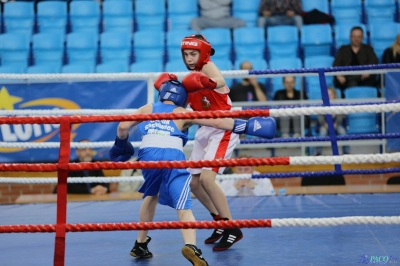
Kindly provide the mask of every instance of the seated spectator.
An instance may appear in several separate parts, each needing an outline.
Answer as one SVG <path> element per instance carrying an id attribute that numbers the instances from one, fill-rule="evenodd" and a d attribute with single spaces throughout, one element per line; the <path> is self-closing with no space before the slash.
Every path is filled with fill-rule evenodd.
<path id="1" fill-rule="evenodd" d="M 259 179 L 252 179 L 230 180 L 222 180 L 219 184 L 226 196 L 260 196 L 273 195 L 275 194 L 273 186 L 269 178 L 261 178 Z M 256 171 L 254 166 L 236 166 L 235 169 L 235 174 L 261 174 Z M 242 155 L 237 158 L 253 158 L 250 156 L 246 155 Z"/>
<path id="2" fill-rule="evenodd" d="M 230 91 L 229 96 L 233 102 L 246 101 L 267 101 L 267 98 L 265 94 L 265 86 L 257 81 L 257 78 L 243 78 L 241 82 L 236 84 L 232 86 Z M 243 61 L 240 67 L 241 70 L 252 70 L 253 68 L 251 63 L 247 61 Z"/>
<path id="3" fill-rule="evenodd" d="M 378 64 L 378 59 L 372 47 L 368 45 L 362 43 L 364 37 L 363 28 L 356 26 L 351 29 L 350 36 L 350 40 L 351 44 L 341 46 L 338 51 L 333 62 L 333 66 L 357 66 L 374 64 Z M 335 87 L 342 90 L 342 95 L 344 95 L 343 91 L 347 88 L 357 86 L 373 86 L 373 87 L 377 85 L 377 80 L 376 75 L 371 75 L 366 73 L 362 75 L 345 75 L 347 76 L 339 75 L 335 76 L 334 81 Z"/>
<path id="4" fill-rule="evenodd" d="M 342 136 L 347 134 L 346 130 L 343 125 L 343 120 L 345 119 L 345 115 L 332 115 L 334 128 L 337 135 Z M 328 125 L 326 121 L 325 115 L 318 115 L 319 131 L 319 136 L 327 136 L 328 134 Z M 331 87 L 328 88 L 328 93 L 330 100 L 338 99 L 337 98 L 337 94 L 335 88 Z M 345 154 L 349 154 L 350 150 L 349 146 L 343 146 L 343 153 Z M 322 147 L 318 147 L 317 150 L 317 156 L 322 154 Z"/>
<path id="5" fill-rule="evenodd" d="M 299 30 L 301 29 L 303 22 L 301 15 L 302 11 L 301 6 L 301 0 L 289 0 L 285 1 L 279 0 L 261 0 L 259 8 L 259 18 L 258 23 L 259 27 L 266 28 L 270 26 L 292 25 L 296 25 Z"/>
<path id="6" fill-rule="evenodd" d="M 295 77 L 291 76 L 287 76 L 283 78 L 283 84 L 284 88 L 275 92 L 274 101 L 284 101 L 301 100 L 301 96 L 300 91 L 295 89 L 296 82 Z M 291 132 L 293 137 L 300 137 L 301 128 L 300 123 L 300 116 L 294 116 L 292 117 L 280 117 L 278 120 L 279 124 L 279 128 L 282 134 L 282 138 L 287 138 Z M 306 95 L 302 95 L 304 99 L 307 99 Z"/>
<path id="7" fill-rule="evenodd" d="M 392 45 L 386 49 L 385 50 L 382 57 L 382 62 L 383 64 L 396 63 L 400 63 L 400 34 L 397 34 L 395 41 Z"/>
<path id="8" fill-rule="evenodd" d="M 67 194 L 84 194 L 103 195 L 109 193 L 109 183 L 67 183 Z M 78 158 L 71 162 L 75 163 L 84 162 L 93 162 L 94 152 L 93 148 L 76 148 L 76 154 Z M 71 171 L 68 173 L 68 177 L 104 177 L 102 170 L 82 170 L 80 171 Z M 78 141 L 82 143 L 91 141 L 84 139 L 83 140 Z M 57 186 L 54 191 L 54 193 L 57 193 Z"/>
<path id="9" fill-rule="evenodd" d="M 143 181 L 122 182 L 119 183 L 118 188 L 118 192 L 137 192 L 144 182 L 144 178 Z M 122 170 L 120 176 L 123 177 L 138 176 L 142 176 L 142 171 L 139 169 L 124 169 L 126 170 Z M 132 158 L 128 161 L 132 162 L 137 161 L 137 158 Z"/>
<path id="10" fill-rule="evenodd" d="M 237 18 L 231 16 L 231 4 L 232 0 L 199 0 L 200 12 L 201 16 L 193 19 L 191 22 L 191 29 L 195 31 L 199 32 L 203 29 L 210 28 L 228 28 L 232 29 L 236 28 L 245 27 L 246 23 L 244 20 Z"/>

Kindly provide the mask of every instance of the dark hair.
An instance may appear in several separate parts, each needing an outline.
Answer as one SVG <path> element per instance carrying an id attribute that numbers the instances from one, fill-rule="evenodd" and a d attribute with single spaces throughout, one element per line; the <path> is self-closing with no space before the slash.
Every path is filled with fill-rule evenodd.
<path id="1" fill-rule="evenodd" d="M 355 30 L 360 30 L 364 35 L 364 33 L 363 29 L 359 26 L 356 26 L 352 28 L 350 32 L 350 34 Z"/>
<path id="2" fill-rule="evenodd" d="M 293 76 L 284 76 L 282 79 L 283 84 L 284 83 L 286 78 L 289 77 L 291 77 L 295 79 L 295 77 Z"/>

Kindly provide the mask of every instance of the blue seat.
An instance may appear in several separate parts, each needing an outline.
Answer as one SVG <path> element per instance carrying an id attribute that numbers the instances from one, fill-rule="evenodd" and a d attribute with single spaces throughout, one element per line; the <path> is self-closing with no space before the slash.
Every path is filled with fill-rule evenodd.
<path id="1" fill-rule="evenodd" d="M 373 47 L 379 59 L 381 60 L 384 50 L 391 45 L 392 45 L 395 39 L 397 34 L 400 33 L 400 23 L 396 23 L 392 22 L 393 23 L 384 23 L 386 24 L 378 23 L 370 24 L 369 28 L 370 30 L 370 38 L 371 44 Z"/>
<path id="2" fill-rule="evenodd" d="M 277 59 L 272 59 L 269 61 L 269 65 L 270 69 L 274 70 L 287 69 L 297 69 L 302 68 L 302 63 L 300 59 L 298 58 L 281 58 Z M 272 78 L 270 79 L 271 85 L 270 93 L 268 93 L 272 96 L 275 95 L 275 91 L 282 89 L 282 77 L 278 77 L 276 78 Z M 296 84 L 299 85 L 300 83 L 300 78 L 296 77 Z"/>
<path id="3" fill-rule="evenodd" d="M 234 17 L 244 20 L 246 23 L 246 27 L 257 27 L 257 23 L 258 17 L 259 17 L 257 12 L 235 12 L 234 15 Z M 253 1 L 248 1 L 251 2 Z"/>
<path id="4" fill-rule="evenodd" d="M 377 118 L 377 114 L 373 113 L 355 113 L 353 114 L 348 114 L 347 117 L 348 130 L 348 134 L 378 133 L 380 130 Z M 377 89 L 373 87 L 363 87 L 353 87 L 347 88 L 344 92 L 346 99 L 357 99 L 377 98 L 378 94 Z"/>
<path id="5" fill-rule="evenodd" d="M 238 28 L 233 30 L 233 39 L 234 49 L 237 57 L 252 57 L 252 56 L 264 58 L 265 41 L 264 34 L 264 29 L 256 27 L 251 28 L 250 26 L 245 28 Z"/>
<path id="6" fill-rule="evenodd" d="M 139 31 L 164 31 L 164 26 L 166 14 L 165 0 L 135 0 L 135 15 L 137 27 Z"/>
<path id="7" fill-rule="evenodd" d="M 357 9 L 345 9 L 339 8 L 341 9 L 336 9 L 332 11 L 332 15 L 333 15 L 337 24 L 344 24 L 349 23 L 354 24 L 361 23 L 361 14 L 362 16 L 361 10 Z"/>
<path id="8" fill-rule="evenodd" d="M 292 58 L 297 56 L 298 52 L 298 32 L 297 27 L 293 26 L 276 26 L 272 27 L 267 27 L 267 41 L 269 56 L 270 59 L 283 58 Z"/>
<path id="9" fill-rule="evenodd" d="M 331 8 L 333 9 L 337 9 L 341 8 L 344 9 L 348 9 L 353 8 L 361 10 L 361 0 L 331 0 Z"/>
<path id="10" fill-rule="evenodd" d="M 258 13 L 259 3 L 258 1 L 238 0 L 233 0 L 232 5 L 232 12 L 233 16 L 242 19 L 246 22 L 246 27 L 256 27 L 257 25 Z"/>
<path id="11" fill-rule="evenodd" d="M 339 49 L 341 45 L 346 45 L 350 44 L 350 33 L 352 28 L 356 26 L 358 26 L 362 28 L 364 33 L 364 38 L 363 43 L 367 45 L 367 29 L 365 25 L 363 24 L 357 23 L 355 24 L 347 23 L 345 24 L 339 24 L 335 26 L 335 45 L 336 49 Z"/>
<path id="12" fill-rule="evenodd" d="M 41 32 L 51 32 L 55 31 L 64 34 L 66 33 L 67 17 L 67 2 L 57 1 L 42 1 L 37 4 L 37 20 L 40 33 Z"/>
<path id="13" fill-rule="evenodd" d="M 60 68 L 63 64 L 64 42 L 64 35 L 50 32 L 42 33 L 33 35 L 32 40 L 32 47 L 34 60 L 35 64 L 45 65 L 53 65 Z"/>
<path id="14" fill-rule="evenodd" d="M 182 15 L 185 14 L 191 15 L 198 16 L 198 11 L 197 0 L 187 0 L 183 1 L 179 0 L 167 0 L 168 12 L 168 16 Z"/>
<path id="15" fill-rule="evenodd" d="M 302 9 L 304 12 L 308 12 L 314 9 L 316 9 L 324 13 L 329 14 L 329 5 L 328 0 L 302 0 Z"/>
<path id="16" fill-rule="evenodd" d="M 182 55 L 180 47 L 181 41 L 184 37 L 189 36 L 194 33 L 192 31 L 188 30 L 171 30 L 173 31 L 168 31 L 166 34 L 166 48 L 168 56 L 168 61 L 180 59 L 182 60 Z"/>
<path id="17" fill-rule="evenodd" d="M 323 25 L 304 25 L 301 30 L 301 42 L 304 52 L 304 57 L 323 55 L 330 55 L 332 46 L 332 29 L 330 25 L 325 24 Z"/>
<path id="18" fill-rule="evenodd" d="M 213 55 L 212 59 L 218 58 L 230 60 L 231 47 L 232 45 L 231 34 L 230 29 L 224 28 L 208 28 L 210 29 L 205 29 L 201 31 L 201 34 L 205 36 L 215 50 L 215 54 Z"/>
<path id="19" fill-rule="evenodd" d="M 113 73 L 128 72 L 128 66 L 129 65 L 112 62 L 110 63 L 103 63 L 96 66 L 96 68 L 95 72 L 98 73 Z"/>
<path id="20" fill-rule="evenodd" d="M 104 31 L 118 31 L 129 32 L 127 33 L 133 32 L 133 10 L 132 1 L 124 0 L 119 1 L 105 1 L 103 4 L 103 27 Z"/>
<path id="21" fill-rule="evenodd" d="M 131 44 L 132 40 L 130 35 L 123 32 L 118 31 L 116 32 L 103 32 L 100 36 L 100 54 L 102 59 L 102 63 L 118 62 L 125 67 L 129 66 L 132 46 Z"/>
<path id="22" fill-rule="evenodd" d="M 28 62 L 30 45 L 30 35 L 21 33 L 6 33 L 0 35 L 0 54 L 2 66 L 13 65 L 21 66 L 25 68 L 28 66 Z"/>
<path id="23" fill-rule="evenodd" d="M 145 60 L 147 61 L 136 62 L 130 65 L 130 71 L 133 72 L 161 72 L 163 71 L 163 67 L 162 63 L 158 60 Z"/>
<path id="24" fill-rule="evenodd" d="M 135 62 L 146 60 L 155 60 L 157 59 L 163 62 L 164 50 L 164 41 L 165 35 L 164 37 L 164 32 L 144 31 L 135 32 L 133 39 L 133 45 L 135 58 Z"/>
<path id="25" fill-rule="evenodd" d="M 395 14 L 395 8 L 393 5 L 393 8 L 381 7 L 383 8 L 372 8 L 366 9 L 366 23 L 370 24 L 379 23 L 394 22 Z"/>
<path id="26" fill-rule="evenodd" d="M 6 2 L 4 5 L 3 17 L 5 28 L 7 33 L 20 33 L 32 35 L 33 31 L 34 19 L 34 2 Z"/>
<path id="27" fill-rule="evenodd" d="M 176 60 L 170 61 L 165 64 L 165 71 L 168 72 L 185 72 L 189 71 L 186 67 L 182 60 L 182 59 L 180 60 Z"/>
<path id="28" fill-rule="evenodd" d="M 304 67 L 307 68 L 328 68 L 332 66 L 333 65 L 334 57 L 330 56 L 314 56 L 306 58 L 305 57 L 304 63 Z M 317 84 L 319 89 L 320 86 L 319 77 L 315 77 L 314 76 L 310 77 L 305 77 L 306 87 L 306 91 L 311 86 Z M 333 86 L 333 76 L 326 76 L 326 80 L 327 86 Z"/>
<path id="29" fill-rule="evenodd" d="M 70 21 L 72 25 L 72 32 L 89 32 L 93 33 L 98 34 L 99 30 L 100 14 L 100 9 L 99 2 L 95 1 L 70 1 L 70 11 L 69 13 L 70 17 Z"/>
<path id="30" fill-rule="evenodd" d="M 60 67 L 59 67 L 52 65 L 35 65 L 27 68 L 27 73 L 30 74 L 44 74 L 48 73 L 49 74 L 56 73 L 60 73 Z"/>
<path id="31" fill-rule="evenodd" d="M 67 55 L 69 64 L 82 64 L 95 65 L 96 63 L 97 49 L 98 51 L 97 44 L 97 38 L 93 35 L 88 33 L 82 32 L 73 33 L 67 34 L 66 51 Z"/>
<path id="32" fill-rule="evenodd" d="M 21 74 L 25 73 L 26 69 L 26 68 L 22 66 L 13 65 L 10 65 L 6 66 L 0 66 L 0 73 L 7 74 Z M 15 79 L 0 79 L 0 83 L 18 83 L 22 81 L 23 80 Z"/>
<path id="33" fill-rule="evenodd" d="M 94 66 L 87 64 L 69 64 L 63 66 L 61 72 L 64 73 L 94 73 Z"/>
<path id="34" fill-rule="evenodd" d="M 190 24 L 193 18 L 197 17 L 197 14 L 196 16 L 192 15 L 182 15 L 178 14 L 178 15 L 169 16 L 168 19 L 168 29 L 169 31 L 176 30 L 189 30 L 190 28 Z"/>

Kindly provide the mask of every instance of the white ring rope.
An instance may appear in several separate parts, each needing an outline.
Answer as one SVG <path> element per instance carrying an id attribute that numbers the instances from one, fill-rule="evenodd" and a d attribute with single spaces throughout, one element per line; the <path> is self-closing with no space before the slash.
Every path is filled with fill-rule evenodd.
<path id="1" fill-rule="evenodd" d="M 291 218 L 275 219 L 271 219 L 271 223 L 272 227 L 287 227 L 300 226 L 304 227 L 306 226 L 310 227 L 317 226 L 331 226 L 354 225 L 376 224 L 387 225 L 393 225 L 400 224 L 400 216 L 348 216 L 350 217 L 327 218 Z"/>
<path id="2" fill-rule="evenodd" d="M 69 177 L 67 180 L 68 183 L 89 183 L 93 182 L 98 183 L 127 182 L 133 182 L 144 181 L 143 176 L 132 176 L 128 177 L 114 176 L 107 177 Z M 51 177 L 48 178 L 44 177 L 29 178 L 25 177 L 0 177 L 0 183 L 4 183 L 27 184 L 57 184 L 57 178 Z M 229 175 L 217 175 L 217 180 L 221 181 L 224 180 L 232 180 L 251 179 L 253 175 L 249 174 L 231 174 Z"/>
<path id="3" fill-rule="evenodd" d="M 328 164 L 326 165 L 335 164 L 349 164 L 372 163 L 377 163 L 400 162 L 400 153 L 392 153 L 388 154 L 376 154 L 354 155 L 326 156 L 307 156 L 289 157 L 290 165 L 313 165 Z M 88 177 L 68 178 L 68 183 L 76 183 L 99 182 L 130 182 L 143 180 L 143 176 L 136 176 L 134 177 Z M 25 178 L 13 177 L 4 177 L 0 179 L 0 183 L 57 183 L 57 178 Z M 228 180 L 251 179 L 252 175 L 250 174 L 233 174 L 231 175 L 217 175 L 217 180 Z"/>

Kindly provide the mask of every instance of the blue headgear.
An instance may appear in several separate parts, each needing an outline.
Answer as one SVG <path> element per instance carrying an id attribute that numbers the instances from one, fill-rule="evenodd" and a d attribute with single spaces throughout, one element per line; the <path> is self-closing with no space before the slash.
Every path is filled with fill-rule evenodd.
<path id="1" fill-rule="evenodd" d="M 159 99 L 162 103 L 163 102 L 167 100 L 174 102 L 175 104 L 184 108 L 186 108 L 187 102 L 188 94 L 186 90 L 182 84 L 179 81 L 175 80 L 170 80 L 168 81 L 163 83 L 160 88 L 159 91 Z"/>

